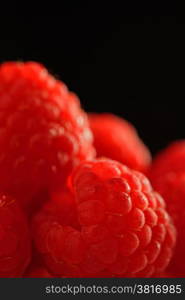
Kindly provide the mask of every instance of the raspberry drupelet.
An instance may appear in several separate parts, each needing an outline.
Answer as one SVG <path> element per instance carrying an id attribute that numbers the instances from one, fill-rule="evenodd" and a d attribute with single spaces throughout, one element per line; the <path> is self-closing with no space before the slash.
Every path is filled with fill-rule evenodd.
<path id="1" fill-rule="evenodd" d="M 146 172 L 150 164 L 151 160 L 151 156 L 149 151 L 139 137 L 135 128 L 129 122 L 114 115 L 109 113 L 105 113 L 103 114 L 89 114 L 89 119 L 92 131 L 94 135 L 94 143 L 97 153 L 98 157 L 105 157 L 116 160 L 126 165 L 131 168 L 142 172 Z"/>
<path id="2" fill-rule="evenodd" d="M 136 171 L 131 170 L 120 163 L 106 159 L 102 159 L 93 161 L 81 163 L 74 171 L 67 184 L 71 190 L 69 197 L 76 203 L 76 210 L 77 222 L 71 224 L 71 219 L 65 220 L 63 210 L 65 205 L 61 207 L 57 214 L 53 214 L 53 207 L 55 207 L 55 201 L 51 200 L 33 219 L 33 236 L 36 248 L 40 254 L 48 270 L 59 277 L 153 277 L 157 274 L 163 272 L 170 262 L 176 238 L 176 232 L 170 218 L 165 209 L 165 205 L 162 198 L 158 193 L 154 192 L 147 178 L 142 174 Z M 61 193 L 61 204 L 63 197 Z"/>
<path id="3" fill-rule="evenodd" d="M 95 156 L 95 151 L 92 145 L 93 140 L 92 135 L 85 112 L 81 109 L 79 100 L 76 95 L 68 90 L 64 83 L 56 79 L 51 75 L 47 71 L 42 65 L 32 62 L 23 63 L 19 62 L 10 62 L 0 65 L 0 171 L 0 189 L 16 196 L 26 208 L 30 205 L 29 199 L 46 187 L 55 186 L 64 182 L 67 176 L 71 171 L 81 160 L 91 159 Z"/>
<path id="4" fill-rule="evenodd" d="M 31 240 L 26 219 L 16 200 L 6 195 L 1 193 L 0 196 L 0 278 L 10 278 L 21 277 L 29 263 L 31 258 Z"/>
<path id="5" fill-rule="evenodd" d="M 150 170 L 149 174 L 152 183 L 154 187 L 164 198 L 166 202 L 167 209 L 172 217 L 177 229 L 177 243 L 174 254 L 174 257 L 168 269 L 178 277 L 185 277 L 185 260 L 184 256 L 185 250 L 185 233 L 184 229 L 185 223 L 185 141 L 177 141 L 168 146 L 168 147 L 156 156 Z"/>

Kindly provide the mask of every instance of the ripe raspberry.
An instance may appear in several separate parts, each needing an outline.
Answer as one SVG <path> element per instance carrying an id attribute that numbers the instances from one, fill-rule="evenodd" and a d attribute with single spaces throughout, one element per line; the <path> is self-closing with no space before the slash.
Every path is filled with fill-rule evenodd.
<path id="1" fill-rule="evenodd" d="M 149 151 L 138 136 L 137 132 L 133 126 L 125 120 L 111 114 L 90 114 L 89 117 L 90 124 L 94 135 L 94 144 L 97 151 L 97 155 L 101 157 L 102 156 L 116 160 L 124 164 L 133 169 L 143 172 L 147 170 L 151 160 L 151 157 Z"/>
<path id="2" fill-rule="evenodd" d="M 137 171 L 133 171 L 119 163 L 111 160 L 102 159 L 90 162 L 84 162 L 74 171 L 69 183 L 72 193 L 70 197 L 75 198 L 77 211 L 78 224 L 73 225 L 69 219 L 64 221 L 63 212 L 58 210 L 57 216 L 50 212 L 55 205 L 53 200 L 47 204 L 50 209 L 43 208 L 33 219 L 33 235 L 36 247 L 43 259 L 47 268 L 54 274 L 61 277 L 151 277 L 160 272 L 163 272 L 167 266 L 171 258 L 175 241 L 176 234 L 170 218 L 165 210 L 165 205 L 163 200 L 157 193 L 153 191 L 149 182 L 145 176 Z"/>
<path id="3" fill-rule="evenodd" d="M 22 202 L 24 206 L 29 205 L 26 198 L 30 197 L 47 186 L 57 185 L 63 181 L 69 173 L 73 167 L 77 165 L 81 160 L 90 159 L 94 156 L 94 150 L 92 146 L 92 135 L 88 125 L 88 121 L 86 115 L 82 110 L 78 99 L 75 94 L 68 91 L 66 86 L 49 74 L 44 67 L 34 62 L 22 63 L 11 62 L 0 65 L 0 189 L 8 192 L 13 195 L 18 195 L 18 200 L 22 195 Z"/>
<path id="4" fill-rule="evenodd" d="M 156 190 L 159 191 L 166 201 L 167 209 L 172 217 L 177 229 L 177 245 L 175 250 L 174 257 L 168 269 L 177 275 L 175 276 L 181 277 L 185 277 L 185 260 L 184 256 L 185 250 L 185 243 L 184 245 L 185 235 L 184 229 L 185 223 L 185 141 L 180 141 L 172 144 L 166 149 L 159 154 L 154 161 L 149 174 L 153 185 Z"/>
<path id="5" fill-rule="evenodd" d="M 3 194 L 0 194 L 0 278 L 17 277 L 21 277 L 27 266 L 30 260 L 31 254 L 31 247 L 29 234 L 27 224 L 24 216 L 17 203 L 14 199 Z"/>

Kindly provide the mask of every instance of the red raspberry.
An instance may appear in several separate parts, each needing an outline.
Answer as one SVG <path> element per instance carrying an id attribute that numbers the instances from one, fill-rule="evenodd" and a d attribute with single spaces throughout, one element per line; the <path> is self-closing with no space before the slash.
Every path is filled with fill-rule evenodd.
<path id="1" fill-rule="evenodd" d="M 90 124 L 94 135 L 94 144 L 97 151 L 97 155 L 101 157 L 102 156 L 116 160 L 125 164 L 129 167 L 136 170 L 143 172 L 147 170 L 151 160 L 151 156 L 147 148 L 138 136 L 135 128 L 129 123 L 125 120 L 111 114 L 90 114 L 89 117 Z"/>
<path id="2" fill-rule="evenodd" d="M 159 154 L 154 161 L 149 174 L 153 185 L 156 190 L 159 191 L 166 201 L 167 209 L 172 217 L 176 226 L 178 235 L 176 248 L 174 257 L 169 267 L 169 269 L 179 277 L 185 277 L 185 260 L 184 256 L 185 250 L 185 246 L 184 242 L 185 238 L 185 233 L 184 229 L 185 225 L 185 141 L 180 141 L 172 144 L 166 149 Z"/>
<path id="3" fill-rule="evenodd" d="M 84 162 L 74 171 L 69 183 L 72 193 L 70 197 L 75 198 L 77 210 L 78 224 L 73 225 L 69 219 L 64 221 L 63 212 L 58 210 L 56 216 L 50 212 L 55 204 L 53 200 L 49 202 L 50 209 L 43 208 L 33 219 L 33 235 L 36 247 L 45 262 L 46 267 L 57 276 L 64 277 L 151 277 L 160 272 L 165 270 L 171 258 L 176 236 L 174 227 L 165 209 L 165 205 L 163 200 L 158 194 L 153 191 L 149 182 L 145 176 L 137 171 L 133 171 L 119 163 L 114 161 L 104 159 L 91 162 Z M 64 201 L 61 193 L 61 203 Z"/>
<path id="4" fill-rule="evenodd" d="M 30 260 L 31 256 L 31 247 L 29 234 L 27 224 L 25 217 L 23 213 L 19 207 L 17 202 L 12 198 L 3 194 L 0 194 L 0 278 L 17 277 L 21 277 L 27 266 Z"/>
<path id="5" fill-rule="evenodd" d="M 22 198 L 22 202 L 24 206 L 29 205 L 26 198 L 30 197 L 47 186 L 57 185 L 63 181 L 69 173 L 73 167 L 77 165 L 81 160 L 90 159 L 94 156 L 94 150 L 92 146 L 92 135 L 88 125 L 87 116 L 80 107 L 80 103 L 76 95 L 68 91 L 67 87 L 48 73 L 44 67 L 34 62 L 22 63 L 11 62 L 0 65 L 0 171 L 0 189 Z"/>

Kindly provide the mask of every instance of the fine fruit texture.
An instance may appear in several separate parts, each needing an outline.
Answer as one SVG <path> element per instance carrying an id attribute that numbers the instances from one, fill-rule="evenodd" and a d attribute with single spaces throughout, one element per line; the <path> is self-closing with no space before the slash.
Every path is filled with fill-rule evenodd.
<path id="1" fill-rule="evenodd" d="M 151 160 L 151 156 L 149 151 L 139 137 L 135 128 L 130 123 L 125 120 L 118 117 L 112 114 L 89 114 L 89 119 L 91 128 L 94 135 L 94 143 L 97 153 L 98 157 L 106 157 L 111 159 L 116 160 L 126 165 L 131 168 L 142 172 L 146 172 L 150 164 Z"/>
<path id="2" fill-rule="evenodd" d="M 185 259 L 184 255 L 185 251 L 185 229 L 184 231 L 185 223 L 185 141 L 180 141 L 172 144 L 158 155 L 154 161 L 149 174 L 151 180 L 154 187 L 164 198 L 166 202 L 168 211 L 172 217 L 177 229 L 177 243 L 176 248 L 174 253 L 174 257 L 169 267 L 170 271 L 176 274 L 177 277 L 184 277 L 185 275 L 184 266 L 185 268 Z"/>
<path id="3" fill-rule="evenodd" d="M 154 192 L 149 182 L 145 176 L 139 172 L 130 170 L 125 166 L 117 162 L 106 159 L 102 159 L 93 161 L 81 163 L 75 170 L 69 180 L 68 185 L 71 190 L 66 198 L 62 193 L 57 198 L 59 203 L 65 201 L 57 213 L 53 213 L 56 209 L 56 199 L 53 199 L 43 207 L 41 211 L 33 218 L 33 236 L 36 248 L 49 271 L 58 277 L 153 277 L 157 274 L 161 273 L 165 270 L 171 259 L 176 238 L 176 232 L 170 218 L 165 209 L 165 205 L 162 198 L 158 193 Z M 72 224 L 70 218 L 66 218 L 67 204 L 67 198 L 72 202 L 76 203 L 76 222 Z"/>
<path id="4" fill-rule="evenodd" d="M 12 198 L 3 194 L 0 194 L 0 278 L 6 278 L 21 277 L 26 268 L 30 261 L 31 257 L 31 242 L 30 236 L 27 225 L 26 219 L 17 202 Z"/>
<path id="5" fill-rule="evenodd" d="M 51 75 L 47 71 L 42 65 L 32 62 L 25 63 L 17 62 L 4 63 L 0 67 L 0 190 L 6 191 L 22 200 L 22 203 L 26 208 L 30 203 L 27 199 L 49 186 L 56 186 L 65 180 L 67 176 L 71 171 L 81 160 L 92 159 L 95 153 L 92 143 L 92 134 L 89 128 L 88 119 L 81 107 L 78 97 L 68 90 L 65 84 L 56 79 Z"/>

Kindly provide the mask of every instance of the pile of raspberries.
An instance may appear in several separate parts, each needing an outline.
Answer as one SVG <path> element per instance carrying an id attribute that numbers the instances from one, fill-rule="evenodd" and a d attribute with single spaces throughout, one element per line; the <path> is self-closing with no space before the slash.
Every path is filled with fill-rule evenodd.
<path id="1" fill-rule="evenodd" d="M 37 277 L 83 278 L 142 277 L 146 278 L 163 277 L 184 277 L 185 270 L 185 141 L 176 141 L 152 160 L 150 152 L 139 137 L 134 127 L 127 121 L 111 114 L 86 114 L 81 107 L 78 97 L 67 89 L 65 84 L 52 76 L 42 65 L 34 62 L 10 62 L 0 65 L 0 277 Z"/>

